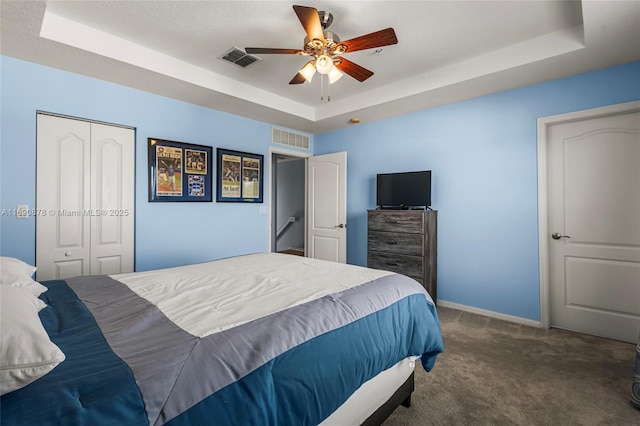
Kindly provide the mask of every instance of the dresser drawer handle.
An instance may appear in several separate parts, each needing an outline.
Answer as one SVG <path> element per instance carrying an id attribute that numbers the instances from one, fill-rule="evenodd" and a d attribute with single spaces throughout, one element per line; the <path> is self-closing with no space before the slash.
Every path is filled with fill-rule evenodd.
<path id="1" fill-rule="evenodd" d="M 391 245 L 398 245 L 399 243 L 400 242 L 392 241 L 394 242 L 389 242 L 386 244 Z"/>
<path id="2" fill-rule="evenodd" d="M 401 263 L 395 262 L 386 262 L 386 265 L 389 266 L 401 266 Z"/>

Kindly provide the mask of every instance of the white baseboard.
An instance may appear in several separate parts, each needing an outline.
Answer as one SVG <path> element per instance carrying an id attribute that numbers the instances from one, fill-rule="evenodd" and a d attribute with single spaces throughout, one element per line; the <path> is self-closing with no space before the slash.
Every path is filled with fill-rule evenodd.
<path id="1" fill-rule="evenodd" d="M 473 313 L 510 322 L 524 325 L 538 328 L 542 328 L 542 322 L 519 317 L 500 313 L 455 303 L 442 300 L 437 300 L 438 307 L 450 308 Z"/>

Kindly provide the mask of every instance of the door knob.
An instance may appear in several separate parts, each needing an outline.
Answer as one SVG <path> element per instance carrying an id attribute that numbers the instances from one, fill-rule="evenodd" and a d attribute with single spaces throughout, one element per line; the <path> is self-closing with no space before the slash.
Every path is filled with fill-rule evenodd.
<path id="1" fill-rule="evenodd" d="M 339 228 L 341 229 L 346 227 L 346 225 L 342 224 L 338 224 L 340 225 L 336 225 L 335 228 Z"/>
<path id="2" fill-rule="evenodd" d="M 69 251 L 68 251 L 63 254 L 67 257 L 71 256 L 71 252 Z"/>
<path id="3" fill-rule="evenodd" d="M 553 233 L 551 236 L 553 239 L 558 240 L 562 238 L 570 238 L 570 236 L 562 235 L 559 233 Z"/>

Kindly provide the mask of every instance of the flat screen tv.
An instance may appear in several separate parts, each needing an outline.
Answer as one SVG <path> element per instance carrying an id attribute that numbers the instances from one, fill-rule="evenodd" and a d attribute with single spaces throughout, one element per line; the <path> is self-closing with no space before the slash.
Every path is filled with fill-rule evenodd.
<path id="1" fill-rule="evenodd" d="M 414 172 L 392 173 L 377 174 L 377 205 L 381 208 L 391 208 L 400 209 L 404 208 L 427 207 L 431 206 L 431 171 L 418 171 Z"/>

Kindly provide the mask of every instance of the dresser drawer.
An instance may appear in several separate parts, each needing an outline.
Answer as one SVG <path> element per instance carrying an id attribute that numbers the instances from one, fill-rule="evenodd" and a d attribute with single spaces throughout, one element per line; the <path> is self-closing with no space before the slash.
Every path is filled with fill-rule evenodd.
<path id="1" fill-rule="evenodd" d="M 370 268 L 386 270 L 399 273 L 421 281 L 422 282 L 424 275 L 424 263 L 422 257 L 403 255 L 381 252 L 369 251 L 367 262 L 367 266 Z"/>
<path id="2" fill-rule="evenodd" d="M 417 256 L 423 257 L 424 252 L 424 236 L 421 234 L 399 233 L 368 231 L 368 246 L 369 250 Z"/>
<path id="3" fill-rule="evenodd" d="M 368 212 L 368 222 L 369 230 L 374 231 L 401 233 L 424 233 L 424 212 L 419 210 L 414 211 L 402 210 L 377 210 Z"/>

